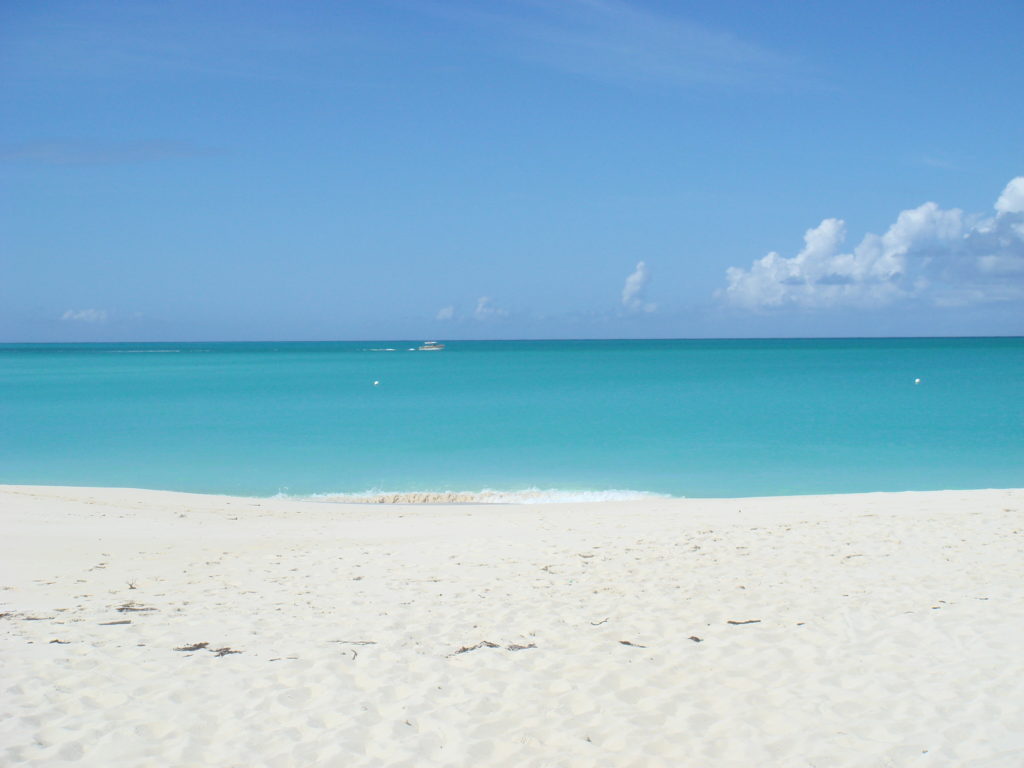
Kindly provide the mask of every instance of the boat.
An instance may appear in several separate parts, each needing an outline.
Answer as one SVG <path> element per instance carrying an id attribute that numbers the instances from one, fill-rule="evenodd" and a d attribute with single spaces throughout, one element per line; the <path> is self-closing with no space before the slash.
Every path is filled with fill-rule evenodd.
<path id="1" fill-rule="evenodd" d="M 439 351 L 445 349 L 444 344 L 439 343 L 435 341 L 425 341 L 422 345 L 418 347 L 418 351 Z"/>

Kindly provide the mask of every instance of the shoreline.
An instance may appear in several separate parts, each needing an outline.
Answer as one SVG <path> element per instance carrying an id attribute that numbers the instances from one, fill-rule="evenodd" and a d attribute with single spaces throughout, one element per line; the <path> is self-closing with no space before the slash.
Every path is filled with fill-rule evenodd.
<path id="1" fill-rule="evenodd" d="M 522 504 L 353 504 L 103 488 L 0 486 L 0 677 L 0 763 L 39 765 L 73 759 L 89 765 L 663 765 L 667 766 L 949 764 L 1017 765 L 1024 756 L 1024 661 L 1019 638 L 1024 626 L 1023 489 Z"/>
<path id="2" fill-rule="evenodd" d="M 423 507 L 510 506 L 514 507 L 623 504 L 669 502 L 694 502 L 712 504 L 729 504 L 734 502 L 797 499 L 837 499 L 849 497 L 898 496 L 909 494 L 936 494 L 1024 492 L 1024 487 L 966 487 L 960 488 L 846 491 L 817 493 L 793 493 L 716 496 L 689 496 L 631 489 L 581 490 L 529 487 L 516 490 L 429 490 L 395 491 L 372 489 L 361 492 L 318 492 L 298 494 L 279 492 L 267 495 L 165 489 L 122 486 L 0 483 L 0 494 L 47 496 L 90 494 L 105 498 L 120 495 L 161 495 L 232 500 L 236 503 L 255 502 L 259 505 L 292 504 L 326 504 L 338 507 Z"/>

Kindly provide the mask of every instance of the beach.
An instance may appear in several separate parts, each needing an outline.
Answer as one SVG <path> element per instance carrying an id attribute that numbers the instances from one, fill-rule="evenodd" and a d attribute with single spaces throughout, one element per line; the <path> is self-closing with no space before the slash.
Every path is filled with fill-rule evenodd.
<path id="1" fill-rule="evenodd" d="M 0 499 L 0 764 L 15 766 L 674 766 L 1020 766 L 1024 751 L 1024 490 L 943 491 L 723 499 L 652 499 L 590 503 L 499 505 L 363 505 L 121 489 L 1 486 Z"/>

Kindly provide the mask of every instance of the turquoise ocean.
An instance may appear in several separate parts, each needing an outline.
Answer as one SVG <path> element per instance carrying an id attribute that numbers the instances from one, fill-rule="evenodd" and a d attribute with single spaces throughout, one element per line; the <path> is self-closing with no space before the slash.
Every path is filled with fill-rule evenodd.
<path id="1" fill-rule="evenodd" d="M 0 483 L 133 487 L 260 496 L 311 496 L 423 491 L 501 491 L 515 498 L 615 498 L 646 493 L 695 497 L 982 488 L 1024 486 L 1024 338 L 970 339 L 546 341 L 448 342 L 444 351 L 410 351 L 421 342 L 239 343 L 0 345 Z"/>

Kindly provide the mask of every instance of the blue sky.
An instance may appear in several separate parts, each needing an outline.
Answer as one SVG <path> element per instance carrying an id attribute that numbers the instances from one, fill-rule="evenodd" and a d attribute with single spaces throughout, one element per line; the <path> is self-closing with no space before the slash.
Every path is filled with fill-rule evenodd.
<path id="1" fill-rule="evenodd" d="M 286 339 L 973 335 L 1024 333 L 1024 23 L 1020 2 L 705 3 L 605 0 L 353 0 L 349 2 L 23 2 L 0 5 L 0 341 Z"/>

